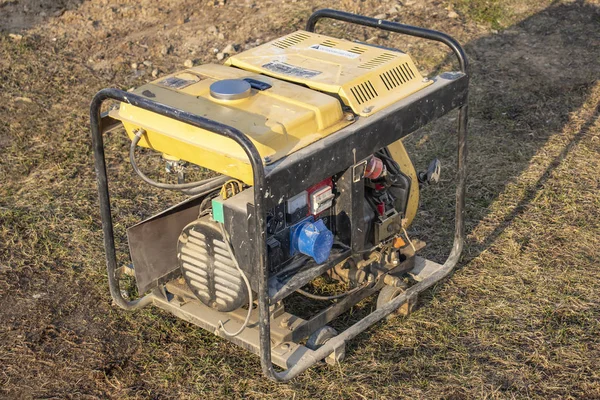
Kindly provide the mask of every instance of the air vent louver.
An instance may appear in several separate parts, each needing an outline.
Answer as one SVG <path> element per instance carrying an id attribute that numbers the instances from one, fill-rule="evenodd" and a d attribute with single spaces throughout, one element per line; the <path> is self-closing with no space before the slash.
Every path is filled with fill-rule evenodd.
<path id="1" fill-rule="evenodd" d="M 219 229 L 216 223 L 205 218 L 193 222 L 184 228 L 178 242 L 178 261 L 183 277 L 194 294 L 202 303 L 219 311 L 224 312 L 232 311 L 240 307 L 247 301 L 247 290 L 242 277 L 238 270 Z"/>
<path id="2" fill-rule="evenodd" d="M 358 66 L 358 68 L 369 69 L 370 69 L 374 68 L 391 60 L 397 57 L 395 54 L 389 53 L 383 53 L 369 61 L 366 62 Z"/>
<path id="3" fill-rule="evenodd" d="M 293 34 L 276 41 L 272 43 L 272 45 L 281 49 L 285 49 L 292 46 L 297 44 L 309 38 L 310 36 L 301 32 L 298 32 Z"/>
<path id="4" fill-rule="evenodd" d="M 367 49 L 363 47 L 355 46 L 350 49 L 347 51 L 357 54 L 363 54 Z"/>
<path id="5" fill-rule="evenodd" d="M 407 63 L 404 63 L 395 67 L 394 67 L 387 71 L 380 74 L 380 78 L 388 90 L 391 90 L 414 79 L 416 75 L 415 74 Z"/>
<path id="6" fill-rule="evenodd" d="M 378 96 L 378 94 L 370 81 L 366 81 L 352 87 L 350 90 L 359 105 L 367 102 L 373 99 Z"/>
<path id="7" fill-rule="evenodd" d="M 335 47 L 339 44 L 337 42 L 333 41 L 328 39 L 328 40 L 323 41 L 320 45 L 328 47 Z"/>

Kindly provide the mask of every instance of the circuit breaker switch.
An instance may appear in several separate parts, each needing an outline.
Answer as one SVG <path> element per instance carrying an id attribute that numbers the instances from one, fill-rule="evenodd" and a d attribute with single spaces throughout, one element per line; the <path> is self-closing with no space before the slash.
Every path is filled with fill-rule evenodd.
<path id="1" fill-rule="evenodd" d="M 318 189 L 311 193 L 309 198 L 311 214 L 316 215 L 327 209 L 331 207 L 335 196 L 332 191 L 332 187 L 328 185 Z"/>

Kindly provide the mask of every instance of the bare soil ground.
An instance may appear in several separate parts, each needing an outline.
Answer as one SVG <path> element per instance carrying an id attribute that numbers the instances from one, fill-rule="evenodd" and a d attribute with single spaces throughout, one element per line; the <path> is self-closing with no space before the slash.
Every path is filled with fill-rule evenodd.
<path id="1" fill-rule="evenodd" d="M 596 1 L 436 0 L 224 1 L 92 0 L 86 1 L 0 0 L 0 396 L 4 398 L 278 398 L 384 399 L 407 398 L 600 398 L 600 121 L 600 3 Z M 290 384 L 278 385 L 263 379 L 257 357 L 154 308 L 129 313 L 113 307 L 108 293 L 88 123 L 88 104 L 95 91 L 110 86 L 127 89 L 182 67 L 186 59 L 196 63 L 217 62 L 216 55 L 230 43 L 244 49 L 302 27 L 312 9 L 332 7 L 450 32 L 464 44 L 472 62 L 470 165 L 467 211 L 468 244 L 458 270 L 449 280 L 427 293 L 413 316 L 377 324 L 352 342 L 342 365 L 315 367 Z M 422 167 L 435 155 L 446 165 L 442 183 L 423 192 L 423 206 L 411 233 L 428 241 L 427 256 L 443 262 L 451 236 L 455 113 L 406 139 L 417 166 Z M 114 205 L 122 261 L 126 262 L 125 227 L 173 203 L 177 198 L 141 185 L 126 163 L 126 138 L 119 131 L 107 139 Z M 443 48 L 369 30 L 323 23 L 321 31 L 403 49 L 413 54 L 424 74 L 453 66 Z M 371 300 L 337 322 L 339 328 L 375 307 Z"/>

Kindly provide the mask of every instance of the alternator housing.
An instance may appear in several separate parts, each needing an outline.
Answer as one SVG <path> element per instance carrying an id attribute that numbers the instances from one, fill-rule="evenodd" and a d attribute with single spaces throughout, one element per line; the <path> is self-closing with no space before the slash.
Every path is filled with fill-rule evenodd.
<path id="1" fill-rule="evenodd" d="M 241 275 L 236 267 L 231 251 L 221 232 L 217 223 L 205 216 L 187 225 L 183 230 L 179 238 L 177 256 L 180 269 L 186 282 L 198 299 L 208 306 L 222 312 L 234 311 L 247 302 L 248 295 L 246 286 Z"/>

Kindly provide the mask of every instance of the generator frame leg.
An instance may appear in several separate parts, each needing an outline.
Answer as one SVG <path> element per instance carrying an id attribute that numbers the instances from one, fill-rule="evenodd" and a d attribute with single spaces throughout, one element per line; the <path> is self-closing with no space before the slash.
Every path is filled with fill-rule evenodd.
<path id="1" fill-rule="evenodd" d="M 319 361 L 342 348 L 345 343 L 410 300 L 448 275 L 457 263 L 463 248 L 464 238 L 464 211 L 466 168 L 466 144 L 468 109 L 465 100 L 459 109 L 456 208 L 454 241 L 450 255 L 442 267 L 416 284 L 381 308 L 370 314 L 328 341 L 317 350 L 307 352 L 285 371 L 275 372 L 272 361 L 270 299 L 268 291 L 268 275 L 266 247 L 266 210 L 264 198 L 267 194 L 265 170 L 262 159 L 256 148 L 247 136 L 231 126 L 159 103 L 140 95 L 109 88 L 101 90 L 93 98 L 90 109 L 91 136 L 97 180 L 109 286 L 111 295 L 117 305 L 128 310 L 136 309 L 160 300 L 158 296 L 151 293 L 133 301 L 124 298 L 119 287 L 119 280 L 103 140 L 103 134 L 106 130 L 101 115 L 102 104 L 108 99 L 123 102 L 231 139 L 243 149 L 249 160 L 253 173 L 255 221 L 255 231 L 254 246 L 257 250 L 258 292 L 258 322 L 261 366 L 264 374 L 271 379 L 278 381 L 289 381 Z M 310 17 L 307 24 L 307 31 L 313 31 L 317 21 L 324 17 L 440 42 L 450 47 L 457 57 L 463 74 L 468 77 L 468 63 L 462 47 L 451 37 L 440 32 L 333 10 L 319 10 Z"/>

